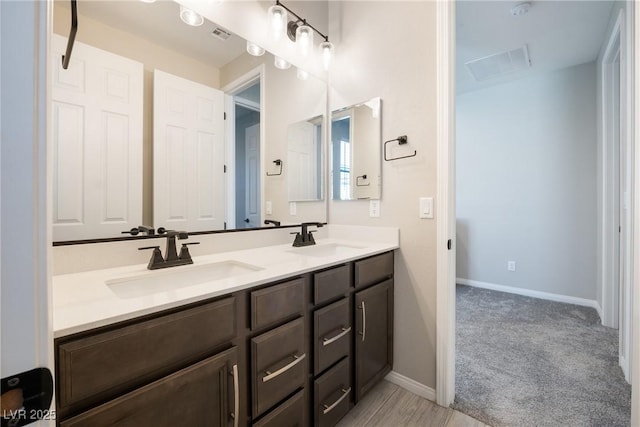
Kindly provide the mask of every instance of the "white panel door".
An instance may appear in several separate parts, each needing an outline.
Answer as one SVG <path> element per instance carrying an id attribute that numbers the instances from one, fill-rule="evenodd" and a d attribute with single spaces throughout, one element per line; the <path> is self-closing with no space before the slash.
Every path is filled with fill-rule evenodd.
<path id="1" fill-rule="evenodd" d="M 295 201 L 316 200 L 318 197 L 317 185 L 318 167 L 317 144 L 318 142 L 315 136 L 315 124 L 306 121 L 291 124 L 288 130 L 287 152 L 288 150 L 288 162 L 287 179 L 289 187 L 289 201 Z"/>
<path id="2" fill-rule="evenodd" d="M 224 228 L 224 94 L 220 91 L 158 70 L 154 70 L 154 205 L 154 226 L 190 231 L 199 231 Z"/>
<path id="3" fill-rule="evenodd" d="M 245 129 L 245 181 L 246 185 L 245 194 L 245 210 L 248 221 L 243 224 L 245 228 L 253 228 L 261 226 L 260 211 L 260 178 L 259 173 L 260 151 L 260 142 L 259 138 L 260 132 L 260 125 L 256 124 Z"/>
<path id="4" fill-rule="evenodd" d="M 76 41 L 68 70 L 64 70 L 59 62 L 53 72 L 52 98 L 53 136 L 52 145 L 54 162 L 53 191 L 53 241 L 117 237 L 123 231 L 142 224 L 142 161 L 143 67 L 140 63 Z M 66 38 L 53 34 L 52 49 L 57 59 L 66 50 Z"/>

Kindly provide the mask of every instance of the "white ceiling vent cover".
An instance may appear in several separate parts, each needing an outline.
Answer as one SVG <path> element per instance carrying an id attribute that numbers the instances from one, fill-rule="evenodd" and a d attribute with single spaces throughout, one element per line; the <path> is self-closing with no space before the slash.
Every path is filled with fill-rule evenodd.
<path id="1" fill-rule="evenodd" d="M 479 82 L 513 72 L 523 70 L 531 66 L 527 47 L 525 44 L 522 48 L 495 54 L 471 61 L 465 63 L 465 65 L 475 80 Z"/>

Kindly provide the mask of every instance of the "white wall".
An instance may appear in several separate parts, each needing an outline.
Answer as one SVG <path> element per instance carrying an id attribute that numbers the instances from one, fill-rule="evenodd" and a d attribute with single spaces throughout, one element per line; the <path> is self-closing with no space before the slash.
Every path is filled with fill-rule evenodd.
<path id="1" fill-rule="evenodd" d="M 457 276 L 461 278 L 594 300 L 596 296 L 596 220 L 597 206 L 596 177 L 596 66 L 593 62 L 457 96 Z M 517 261 L 516 272 L 507 271 L 507 260 Z"/>
<path id="2" fill-rule="evenodd" d="M 394 371 L 435 389 L 436 355 L 436 220 L 418 219 L 418 200 L 420 196 L 436 196 L 436 20 L 436 2 L 329 1 L 330 38 L 336 45 L 335 61 L 329 73 L 331 111 L 379 96 L 382 98 L 382 140 L 391 139 L 401 135 L 408 135 L 410 148 L 417 150 L 417 157 L 382 164 L 382 188 L 380 218 L 369 218 L 368 201 L 329 201 L 329 222 L 333 224 L 354 224 L 374 226 L 394 226 L 400 228 L 400 248 L 395 255 L 395 290 Z"/>

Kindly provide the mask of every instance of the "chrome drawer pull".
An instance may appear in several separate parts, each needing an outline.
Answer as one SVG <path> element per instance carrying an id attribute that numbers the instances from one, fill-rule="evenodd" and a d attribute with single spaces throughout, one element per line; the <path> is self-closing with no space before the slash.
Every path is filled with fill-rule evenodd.
<path id="1" fill-rule="evenodd" d="M 332 405 L 328 406 L 327 405 L 323 405 L 324 407 L 323 414 L 327 414 L 337 406 L 348 396 L 351 391 L 351 387 L 350 387 L 346 389 L 341 389 L 343 395 L 335 401 Z"/>
<path id="2" fill-rule="evenodd" d="M 296 365 L 306 357 L 306 354 L 299 355 L 301 356 L 293 355 L 294 360 L 288 364 L 274 372 L 273 373 L 269 371 L 265 371 L 266 375 L 262 379 L 263 382 L 267 382 L 275 378 L 290 369 Z"/>
<path id="3" fill-rule="evenodd" d="M 231 415 L 232 419 L 234 420 L 233 425 L 235 427 L 239 427 L 239 402 L 240 398 L 239 393 L 238 368 L 238 364 L 234 364 L 232 368 L 233 383 L 234 389 L 234 411 Z"/>
<path id="4" fill-rule="evenodd" d="M 336 341 L 344 336 L 350 332 L 352 328 L 351 327 L 345 328 L 341 328 L 342 332 L 341 332 L 337 335 L 331 338 L 323 338 L 323 346 L 329 345 L 330 344 Z"/>

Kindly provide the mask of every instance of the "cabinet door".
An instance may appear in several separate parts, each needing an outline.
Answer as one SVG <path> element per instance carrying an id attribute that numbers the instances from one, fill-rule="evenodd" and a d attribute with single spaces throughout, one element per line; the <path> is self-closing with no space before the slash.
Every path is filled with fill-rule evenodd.
<path id="1" fill-rule="evenodd" d="M 392 358 L 393 352 L 393 280 L 387 280 L 355 294 L 356 339 L 355 352 L 355 359 L 356 373 L 355 377 L 356 395 L 356 402 L 360 400 L 372 387 L 391 371 L 393 362 Z"/>
<path id="2" fill-rule="evenodd" d="M 60 427 L 107 427 L 116 425 L 120 427 L 164 427 L 187 426 L 232 427 L 239 414 L 239 380 L 237 372 L 238 356 L 236 346 L 230 349 L 159 380 L 72 418 L 60 422 Z"/>

